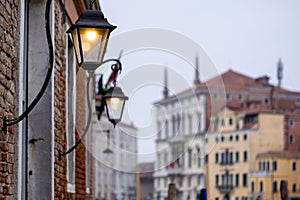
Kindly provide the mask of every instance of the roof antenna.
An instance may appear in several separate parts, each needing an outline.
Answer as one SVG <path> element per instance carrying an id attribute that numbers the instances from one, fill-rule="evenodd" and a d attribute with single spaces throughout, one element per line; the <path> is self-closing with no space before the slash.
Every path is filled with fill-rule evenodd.
<path id="1" fill-rule="evenodd" d="M 278 87 L 281 87 L 283 76 L 283 64 L 281 59 L 281 57 L 277 63 L 277 73 L 278 83 Z"/>
<path id="2" fill-rule="evenodd" d="M 167 69 L 165 66 L 164 73 L 164 86 L 163 95 L 164 99 L 168 98 L 169 94 L 168 87 L 168 78 L 167 80 L 168 76 L 167 73 Z"/>
<path id="3" fill-rule="evenodd" d="M 194 85 L 196 86 L 200 84 L 201 82 L 200 83 L 199 72 L 199 59 L 198 55 L 196 55 L 195 66 L 196 66 L 195 71 Z"/>

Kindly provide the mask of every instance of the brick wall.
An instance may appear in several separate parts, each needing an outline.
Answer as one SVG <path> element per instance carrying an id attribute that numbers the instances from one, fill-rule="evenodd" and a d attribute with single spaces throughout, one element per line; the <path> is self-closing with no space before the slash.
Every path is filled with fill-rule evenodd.
<path id="1" fill-rule="evenodd" d="M 86 170 L 85 166 L 86 154 L 86 150 L 84 142 L 79 145 L 76 149 L 75 170 L 75 194 L 69 193 L 67 191 L 66 166 L 67 167 L 66 157 L 62 157 L 61 161 L 58 158 L 58 150 L 63 152 L 67 150 L 66 147 L 66 114 L 65 110 L 66 82 L 65 55 L 66 41 L 66 25 L 62 23 L 62 10 L 59 4 L 59 1 L 55 0 L 55 59 L 54 82 L 55 93 L 54 99 L 55 113 L 54 117 L 55 125 L 55 169 L 54 175 L 55 199 L 92 199 L 92 190 L 90 187 L 90 194 L 86 194 Z M 76 82 L 76 125 L 75 142 L 79 139 L 85 128 L 87 110 L 86 109 L 86 73 L 81 68 L 77 69 Z M 76 11 L 68 12 L 66 13 L 76 13 Z M 72 18 L 79 18 L 77 17 L 72 16 Z M 92 187 L 92 179 L 90 185 Z M 79 1 L 76 1 L 78 5 Z"/>
<path id="2" fill-rule="evenodd" d="M 19 42 L 18 44 L 19 34 L 19 1 L 15 0 L 15 1 L 0 0 L 0 118 L 1 116 L 0 125 L 2 129 L 3 125 L 2 119 L 5 115 L 8 118 L 12 118 L 17 115 L 14 104 L 15 105 L 19 103 L 15 100 L 19 97 L 16 90 L 17 81 L 18 57 Z M 14 145 L 17 138 L 13 129 L 13 127 L 9 127 L 6 135 L 2 130 L 0 132 L 0 199 L 13 199 L 15 177 L 14 170 L 15 154 L 17 146 Z"/>
<path id="3" fill-rule="evenodd" d="M 65 35 L 65 26 L 62 22 L 62 18 L 61 9 L 57 1 L 55 1 L 55 34 L 54 47 L 55 51 L 54 74 L 54 119 L 55 147 L 54 145 L 55 153 L 55 159 L 54 172 L 55 170 L 54 179 L 54 195 L 55 199 L 72 199 L 67 195 L 67 191 L 66 187 L 67 183 L 66 176 L 66 159 L 64 158 L 61 160 L 58 159 L 58 150 L 62 151 L 62 152 L 66 151 L 66 129 L 65 114 L 66 116 L 65 107 L 65 97 L 66 93 L 65 80 L 66 77 L 65 70 L 66 63 L 65 58 L 65 50 L 66 46 Z"/>

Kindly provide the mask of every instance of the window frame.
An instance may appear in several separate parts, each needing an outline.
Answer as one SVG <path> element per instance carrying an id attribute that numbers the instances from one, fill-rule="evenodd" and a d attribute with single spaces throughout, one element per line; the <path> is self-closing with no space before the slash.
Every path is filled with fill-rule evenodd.
<path id="1" fill-rule="evenodd" d="M 248 185 L 248 178 L 247 173 L 244 173 L 243 176 L 243 187 L 247 187 Z"/>
<path id="2" fill-rule="evenodd" d="M 71 39 L 69 35 L 66 35 L 66 47 L 65 51 L 66 57 L 65 55 L 66 63 L 66 80 L 65 84 L 66 90 L 65 96 L 66 100 L 65 99 L 66 106 L 65 104 L 66 114 L 65 118 L 66 122 L 66 142 L 67 150 L 75 144 L 75 140 L 76 112 L 76 57 Z M 67 192 L 71 193 L 75 193 L 75 182 L 76 160 L 76 150 L 66 155 L 66 170 L 67 188 Z"/>

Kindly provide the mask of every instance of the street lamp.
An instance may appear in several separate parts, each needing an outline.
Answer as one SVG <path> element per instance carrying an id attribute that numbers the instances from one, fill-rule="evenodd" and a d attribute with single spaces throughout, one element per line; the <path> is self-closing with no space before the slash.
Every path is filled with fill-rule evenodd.
<path id="1" fill-rule="evenodd" d="M 88 70 L 94 70 L 99 67 L 102 63 L 103 57 L 106 49 L 107 43 L 109 37 L 111 32 L 117 27 L 110 24 L 104 16 L 102 12 L 98 10 L 85 10 L 80 16 L 76 23 L 71 26 L 67 33 L 71 33 L 78 63 L 83 69 Z"/>
<path id="2" fill-rule="evenodd" d="M 111 123 L 115 126 L 121 119 L 122 117 L 125 104 L 125 101 L 128 100 L 128 97 L 124 95 L 124 94 L 120 87 L 118 87 L 114 86 L 113 88 L 112 86 L 102 98 L 104 99 L 108 118 Z"/>
<path id="3" fill-rule="evenodd" d="M 72 152 L 81 142 L 88 132 L 91 120 L 92 111 L 91 110 L 89 90 L 89 86 L 91 78 L 94 74 L 95 70 L 102 65 L 109 62 L 117 62 L 111 66 L 112 73 L 110 82 L 113 82 L 113 86 L 108 90 L 101 88 L 101 94 L 103 99 L 101 107 L 105 107 L 106 108 L 109 121 L 115 126 L 121 119 L 124 110 L 125 102 L 128 98 L 116 84 L 117 75 L 122 69 L 122 63 L 117 59 L 108 59 L 103 61 L 104 54 L 106 49 L 107 42 L 110 34 L 116 27 L 108 23 L 102 12 L 99 10 L 85 10 L 76 22 L 67 32 L 72 34 L 73 43 L 78 63 L 82 68 L 88 72 L 87 85 L 87 91 L 88 117 L 85 129 L 79 140 L 71 148 L 64 152 L 59 151 L 59 158 Z M 101 116 L 103 110 L 100 113 Z"/>
<path id="4" fill-rule="evenodd" d="M 109 121 L 111 121 L 115 126 L 121 119 L 125 103 L 128 99 L 119 87 L 116 87 L 116 79 L 118 72 L 120 72 L 122 68 L 121 62 L 117 59 L 108 59 L 103 62 L 103 59 L 110 33 L 117 27 L 109 23 L 100 10 L 85 10 L 80 16 L 74 25 L 71 26 L 67 33 L 71 33 L 78 63 L 82 68 L 88 72 L 87 85 L 86 89 L 87 93 L 88 117 L 84 132 L 75 145 L 65 152 L 59 152 L 59 157 L 67 155 L 75 149 L 81 142 L 84 137 L 87 133 L 90 125 L 92 111 L 91 110 L 89 90 L 89 85 L 92 77 L 96 69 L 102 65 L 109 62 L 116 62 L 111 68 L 114 75 L 112 79 L 114 86 L 107 91 L 103 90 L 102 96 L 107 100 L 105 106 L 107 109 L 108 116 L 110 116 Z M 54 52 L 51 33 L 50 18 L 50 13 L 52 0 L 47 0 L 45 11 L 45 23 L 46 37 L 49 51 L 48 70 L 43 84 L 40 90 L 32 102 L 22 114 L 15 118 L 9 120 L 5 115 L 3 118 L 3 125 L 2 129 L 5 134 L 7 131 L 7 127 L 17 124 L 29 115 L 29 114 L 39 102 L 45 92 L 50 81 L 54 65 Z M 122 103 L 120 105 L 116 102 Z"/>

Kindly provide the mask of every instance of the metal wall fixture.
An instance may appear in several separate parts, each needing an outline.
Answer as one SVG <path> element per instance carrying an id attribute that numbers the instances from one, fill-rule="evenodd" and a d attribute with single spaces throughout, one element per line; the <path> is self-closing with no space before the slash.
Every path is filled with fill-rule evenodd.
<path id="1" fill-rule="evenodd" d="M 68 150 L 64 152 L 59 151 L 59 158 L 72 152 L 82 141 L 85 136 L 88 132 L 91 120 L 92 111 L 91 110 L 89 90 L 90 79 L 93 76 L 96 69 L 106 63 L 111 62 L 116 62 L 111 67 L 112 72 L 111 79 L 106 85 L 107 86 L 111 81 L 114 85 L 108 89 L 102 88 L 100 93 L 102 96 L 101 107 L 105 107 L 109 121 L 113 123 L 114 126 L 120 121 L 124 110 L 125 102 L 128 98 L 116 84 L 117 74 L 122 71 L 122 63 L 117 59 L 108 59 L 103 61 L 104 52 L 106 51 L 107 42 L 111 31 L 117 28 L 109 23 L 100 10 L 85 10 L 80 16 L 76 23 L 71 26 L 67 33 L 71 33 L 76 55 L 78 63 L 83 69 L 87 71 L 89 75 L 87 79 L 87 88 L 86 86 L 87 93 L 88 117 L 84 133 L 82 134 L 80 138 L 75 144 L 75 145 Z M 100 113 L 101 116 L 103 110 Z"/>
<path id="2" fill-rule="evenodd" d="M 101 106 L 106 108 L 109 121 L 116 125 L 121 119 L 124 110 L 125 102 L 128 98 L 116 84 L 116 79 L 117 75 L 122 69 L 122 63 L 117 59 L 108 59 L 103 62 L 103 59 L 110 33 L 117 27 L 108 23 L 102 12 L 99 10 L 87 10 L 82 13 L 77 21 L 71 27 L 66 33 L 71 33 L 77 59 L 79 66 L 88 72 L 86 92 L 87 90 L 88 118 L 86 124 L 85 130 L 80 139 L 75 144 L 75 145 L 65 152 L 59 152 L 59 157 L 64 156 L 73 151 L 81 142 L 88 131 L 90 124 L 92 114 L 91 110 L 89 89 L 90 81 L 96 69 L 106 63 L 111 62 L 115 62 L 111 68 L 114 75 L 112 80 L 113 84 L 109 89 L 105 88 L 102 89 L 103 105 Z M 54 58 L 53 53 L 53 48 L 50 25 L 50 13 L 52 0 L 47 0 L 45 11 L 45 20 L 46 34 L 49 52 L 48 69 L 43 85 L 37 95 L 28 107 L 25 112 L 16 118 L 12 119 L 3 118 L 3 125 L 2 129 L 6 134 L 7 130 L 7 127 L 14 125 L 23 120 L 30 113 L 40 100 L 44 93 L 48 85 L 52 75 Z"/>
<path id="3" fill-rule="evenodd" d="M 52 0 L 48 0 L 46 3 L 45 14 L 45 24 L 46 36 L 48 45 L 49 53 L 48 65 L 49 65 L 47 73 L 43 84 L 40 90 L 34 99 L 24 112 L 16 118 L 12 119 L 7 119 L 6 115 L 3 119 L 3 125 L 2 129 L 5 134 L 7 133 L 7 127 L 10 126 L 14 125 L 18 123 L 28 116 L 28 115 L 33 109 L 35 107 L 42 97 L 47 88 L 48 85 L 51 78 L 52 73 L 53 69 L 53 61 L 54 57 L 53 52 L 53 47 L 51 34 L 50 23 L 50 13 Z"/>

